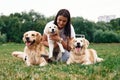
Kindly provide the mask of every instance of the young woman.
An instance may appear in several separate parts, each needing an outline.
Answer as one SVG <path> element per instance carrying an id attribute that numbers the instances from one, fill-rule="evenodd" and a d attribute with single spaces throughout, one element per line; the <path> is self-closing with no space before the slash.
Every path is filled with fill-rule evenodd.
<path id="1" fill-rule="evenodd" d="M 47 25 L 53 24 L 53 23 L 58 26 L 59 32 L 60 30 L 59 34 L 60 36 L 55 35 L 57 36 L 52 36 L 50 37 L 52 40 L 61 42 L 65 50 L 65 52 L 62 56 L 61 60 L 64 62 L 67 61 L 68 57 L 69 59 L 70 52 L 69 52 L 71 48 L 68 43 L 69 39 L 75 38 L 75 32 L 73 27 L 71 23 L 71 19 L 70 12 L 66 9 L 62 9 L 60 10 L 59 10 L 56 16 L 54 21 L 51 21 L 46 24 L 45 28 L 49 26 Z M 48 46 L 47 36 L 44 30 L 43 38 L 43 42 L 45 46 Z M 55 46 L 56 47 L 58 47 L 57 43 Z"/>

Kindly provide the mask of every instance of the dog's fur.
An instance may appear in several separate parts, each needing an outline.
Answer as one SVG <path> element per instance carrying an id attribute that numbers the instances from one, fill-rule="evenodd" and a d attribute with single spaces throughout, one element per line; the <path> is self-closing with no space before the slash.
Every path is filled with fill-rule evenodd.
<path id="1" fill-rule="evenodd" d="M 42 57 L 41 56 L 42 54 L 46 54 L 47 56 L 47 52 L 44 46 L 41 42 L 42 40 L 42 36 L 39 32 L 35 31 L 29 31 L 25 32 L 23 36 L 23 40 L 26 45 L 24 49 L 24 52 L 16 51 L 15 51 L 11 54 L 14 56 L 22 59 L 25 60 L 26 64 L 29 66 L 34 65 L 38 65 L 43 66 L 47 64 L 46 60 Z"/>
<path id="2" fill-rule="evenodd" d="M 53 58 L 54 45 L 55 41 L 51 40 L 50 37 L 51 36 L 58 35 L 59 37 L 59 32 L 58 28 L 55 24 L 51 24 L 46 28 L 45 29 L 45 33 L 47 33 L 48 42 L 49 46 L 49 58 Z M 65 51 L 61 43 L 59 42 L 55 42 L 58 44 L 60 51 L 59 49 L 58 57 L 57 55 L 56 61 L 60 60 L 61 56 L 62 58 L 62 53 L 65 52 Z"/>
<path id="3" fill-rule="evenodd" d="M 70 56 L 66 63 L 68 64 L 75 63 L 79 63 L 83 65 L 85 65 L 94 64 L 94 63 L 103 61 L 103 59 L 98 57 L 96 51 L 93 49 L 89 49 L 88 50 L 89 42 L 87 39 L 83 38 L 76 38 L 71 41 L 71 46 L 72 48 Z"/>

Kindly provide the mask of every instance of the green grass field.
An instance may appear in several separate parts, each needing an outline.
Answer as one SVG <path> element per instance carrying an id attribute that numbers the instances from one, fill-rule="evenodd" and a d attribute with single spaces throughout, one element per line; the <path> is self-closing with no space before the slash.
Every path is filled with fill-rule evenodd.
<path id="1" fill-rule="evenodd" d="M 16 58 L 12 56 L 11 55 L 12 52 L 17 50 L 18 51 L 23 51 L 24 45 L 25 44 L 6 43 L 8 44 L 0 44 L 0 80 L 120 80 L 120 43 L 115 43 L 107 44 L 109 43 L 102 44 L 104 43 L 98 44 L 91 43 L 89 47 L 90 48 L 94 48 L 98 52 L 98 56 L 104 58 L 104 62 L 98 63 L 92 65 L 84 66 L 79 64 L 75 64 L 67 65 L 64 63 L 54 63 L 48 64 L 48 65 L 43 67 L 35 66 L 27 67 L 24 62 L 20 59 Z"/>

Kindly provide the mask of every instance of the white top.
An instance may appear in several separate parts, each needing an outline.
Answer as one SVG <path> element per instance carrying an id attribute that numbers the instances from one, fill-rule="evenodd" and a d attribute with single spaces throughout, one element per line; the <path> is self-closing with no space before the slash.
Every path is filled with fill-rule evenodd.
<path id="1" fill-rule="evenodd" d="M 64 28 L 60 30 L 59 31 L 60 37 L 63 38 L 64 42 L 65 41 L 67 40 L 67 38 L 64 33 Z M 75 32 L 73 27 L 71 23 L 71 38 L 75 38 Z M 48 26 L 54 23 L 54 21 L 51 21 L 47 23 L 44 29 L 44 34 L 48 35 L 47 34 L 45 31 L 47 27 L 50 27 Z"/>

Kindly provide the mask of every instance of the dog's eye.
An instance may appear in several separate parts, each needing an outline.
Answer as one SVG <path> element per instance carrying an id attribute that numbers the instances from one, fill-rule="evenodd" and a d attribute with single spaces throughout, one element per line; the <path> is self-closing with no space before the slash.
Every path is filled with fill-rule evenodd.
<path id="1" fill-rule="evenodd" d="M 49 28 L 51 28 L 50 26 Z"/>
<path id="2" fill-rule="evenodd" d="M 33 33 L 32 36 L 35 36 Z"/>

